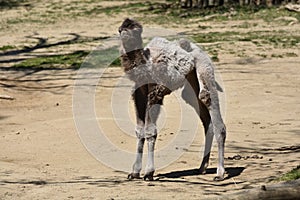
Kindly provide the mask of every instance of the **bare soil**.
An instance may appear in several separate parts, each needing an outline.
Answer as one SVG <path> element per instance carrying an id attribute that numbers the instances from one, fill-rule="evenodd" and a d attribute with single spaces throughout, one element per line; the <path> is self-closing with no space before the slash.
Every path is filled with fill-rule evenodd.
<path id="1" fill-rule="evenodd" d="M 77 71 L 71 69 L 55 70 L 16 69 L 11 67 L 21 59 L 44 55 L 49 55 L 59 52 L 71 52 L 77 50 L 91 50 L 102 43 L 102 41 L 49 46 L 31 51 L 0 55 L 0 94 L 14 97 L 14 100 L 0 99 L 0 199 L 171 199 L 200 199 L 215 198 L 248 188 L 252 188 L 268 183 L 299 165 L 300 135 L 300 95 L 299 46 L 282 49 L 269 46 L 258 48 L 246 42 L 220 43 L 219 60 L 216 64 L 218 72 L 222 78 L 225 91 L 225 119 L 228 133 L 226 141 L 225 163 L 227 178 L 221 182 L 212 181 L 216 170 L 217 162 L 217 147 L 213 148 L 209 168 L 206 175 L 198 175 L 195 170 L 199 165 L 204 136 L 201 125 L 192 145 L 188 146 L 183 155 L 170 165 L 156 171 L 156 182 L 145 182 L 141 180 L 127 181 L 127 173 L 110 168 L 95 159 L 86 149 L 79 138 L 73 118 L 73 92 Z M 52 44 L 72 38 L 71 32 L 89 38 L 104 36 L 116 38 L 117 28 L 126 15 L 139 15 L 127 13 L 117 13 L 112 16 L 100 13 L 95 18 L 84 16 L 72 20 L 72 17 L 58 17 L 55 22 L 46 24 L 29 21 L 12 24 L 4 20 L 11 19 L 27 19 L 26 12 L 38 15 L 49 8 L 47 1 L 33 1 L 29 7 L 23 6 L 1 11 L 2 16 L 0 42 L 1 46 L 13 45 L 19 48 L 37 43 L 38 38 L 47 38 L 47 43 Z M 111 95 L 116 88 L 115 86 L 124 74 L 120 67 L 106 69 L 97 87 L 95 106 L 99 124 L 103 125 L 107 137 L 122 148 L 133 152 L 135 148 L 135 138 L 125 134 L 119 129 L 112 116 L 111 105 Z M 157 149 L 161 149 L 168 141 L 177 135 L 181 114 L 174 96 L 170 96 L 165 99 L 164 123 L 159 135 Z M 199 23 L 193 21 L 180 29 L 174 21 L 163 27 L 177 32 L 199 32 L 199 34 L 208 34 L 206 30 L 198 30 Z M 230 30 L 242 22 L 232 21 L 230 22 L 206 22 L 211 31 Z M 287 27 L 257 20 L 256 30 L 281 30 Z M 270 57 L 273 52 L 284 55 L 287 51 L 295 53 L 296 57 Z M 242 50 L 248 57 L 242 57 L 229 53 L 227 49 Z M 299 34 L 299 22 L 288 26 L 288 29 Z M 101 1 L 97 5 L 110 6 L 109 1 Z M 131 116 L 134 116 L 130 99 L 128 98 Z M 113 1 L 114 5 L 122 5 L 122 1 Z M 258 57 L 258 53 L 265 53 L 267 57 Z M 62 1 L 66 7 L 70 1 Z M 125 90 L 131 91 L 130 87 L 126 85 Z"/>

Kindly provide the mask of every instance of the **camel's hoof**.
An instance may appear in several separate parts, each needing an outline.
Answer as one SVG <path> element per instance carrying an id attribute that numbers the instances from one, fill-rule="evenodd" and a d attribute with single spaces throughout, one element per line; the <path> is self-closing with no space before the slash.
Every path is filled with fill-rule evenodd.
<path id="1" fill-rule="evenodd" d="M 150 172 L 144 175 L 143 180 L 144 178 L 144 182 L 145 181 L 149 180 L 147 181 L 153 181 L 154 180 L 153 177 L 154 171 L 152 172 Z"/>
<path id="2" fill-rule="evenodd" d="M 216 181 L 223 181 L 224 180 L 224 176 L 216 176 L 216 178 L 215 176 L 213 180 Z"/>
<path id="3" fill-rule="evenodd" d="M 138 173 L 130 173 L 127 178 L 127 179 L 131 180 L 136 179 L 141 179 L 140 174 Z"/>

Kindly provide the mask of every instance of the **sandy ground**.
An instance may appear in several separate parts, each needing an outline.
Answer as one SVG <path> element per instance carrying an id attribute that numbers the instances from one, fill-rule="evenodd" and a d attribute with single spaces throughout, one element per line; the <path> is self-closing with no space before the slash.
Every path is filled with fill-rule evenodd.
<path id="1" fill-rule="evenodd" d="M 224 112 L 228 134 L 226 142 L 225 163 L 227 178 L 221 182 L 213 182 L 217 161 L 216 147 L 213 148 L 208 173 L 204 175 L 197 175 L 194 170 L 199 166 L 204 136 L 201 124 L 191 145 L 186 144 L 182 155 L 173 162 L 157 170 L 154 182 L 145 182 L 141 180 L 129 181 L 125 178 L 132 165 L 120 166 L 122 170 L 106 166 L 89 153 L 80 138 L 74 119 L 74 88 L 76 91 L 77 70 L 17 70 L 8 68 L 16 62 L 12 59 L 24 58 L 45 53 L 52 53 L 56 51 L 69 51 L 79 49 L 91 49 L 100 44 L 93 43 L 38 49 L 32 52 L 1 57 L 0 93 L 14 97 L 14 100 L 0 100 L 0 199 L 170 199 L 203 199 L 219 197 L 244 189 L 255 187 L 269 182 L 299 165 L 299 137 L 300 131 L 299 86 L 300 75 L 299 68 L 300 60 L 298 48 L 291 49 L 299 56 L 278 58 L 258 58 L 250 55 L 254 47 L 241 43 L 231 44 L 238 48 L 242 46 L 248 50 L 251 59 L 235 57 L 224 50 L 219 55 L 221 61 L 217 63 L 217 71 L 222 78 L 225 91 Z M 121 68 L 110 68 L 105 70 L 100 79 L 97 71 L 90 71 L 89 80 L 99 80 L 95 87 L 95 106 L 96 120 L 107 138 L 116 146 L 124 152 L 135 152 L 135 139 L 133 135 L 123 130 L 117 122 L 113 112 L 113 105 L 129 108 L 129 119 L 125 119 L 125 129 L 133 130 L 133 113 L 131 101 L 125 94 L 130 93 L 130 84 L 120 85 L 124 75 Z M 103 14 L 104 22 L 99 24 L 96 19 L 79 19 L 76 25 L 62 21 L 44 26 L 35 23 L 30 27 L 18 25 L 4 29 L 0 37 L 1 45 L 13 45 L 20 46 L 32 42 L 28 36 L 36 35 L 47 38 L 52 42 L 66 40 L 66 33 L 76 33 L 91 37 L 102 36 L 115 37 L 115 31 L 122 20 L 123 16 L 108 17 Z M 175 95 L 167 96 L 159 125 L 160 129 L 156 151 L 162 151 L 163 147 L 174 140 L 182 132 L 193 134 L 194 129 L 184 130 L 178 125 L 182 118 L 198 122 L 194 115 L 182 116 L 182 111 Z M 7 16 L 22 15 L 22 8 L 6 11 Z M 290 28 L 294 31 L 299 31 L 299 23 Z M 218 30 L 222 24 L 211 24 Z M 43 7 L 42 3 L 35 3 L 37 8 Z M 193 31 L 195 26 L 191 25 L 187 31 Z M 170 151 L 170 157 L 175 157 L 176 148 L 173 155 Z M 127 104 L 122 105 L 123 98 Z M 273 51 L 281 52 L 277 48 Z"/>

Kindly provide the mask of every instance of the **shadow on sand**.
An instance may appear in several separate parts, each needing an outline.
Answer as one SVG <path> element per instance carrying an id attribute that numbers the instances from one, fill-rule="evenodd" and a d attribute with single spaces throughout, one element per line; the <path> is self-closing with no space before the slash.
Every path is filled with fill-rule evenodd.
<path id="1" fill-rule="evenodd" d="M 198 168 L 196 169 L 192 169 L 177 171 L 170 172 L 168 173 L 160 174 L 156 175 L 159 177 L 170 178 L 179 178 L 191 176 L 196 176 L 201 175 Z M 238 176 L 244 171 L 245 167 L 229 167 L 225 169 L 227 173 L 227 175 L 224 180 L 229 179 Z M 216 174 L 217 169 L 215 168 L 209 168 L 206 170 L 206 174 Z"/>

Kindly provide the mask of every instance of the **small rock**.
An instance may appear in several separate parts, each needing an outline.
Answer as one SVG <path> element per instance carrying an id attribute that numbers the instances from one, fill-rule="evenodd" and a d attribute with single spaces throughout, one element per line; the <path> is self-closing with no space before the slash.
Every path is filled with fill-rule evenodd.
<path id="1" fill-rule="evenodd" d="M 186 148 L 182 148 L 184 149 L 182 150 L 187 152 L 189 150 Z"/>
<path id="2" fill-rule="evenodd" d="M 272 157 L 271 159 L 270 157 L 269 161 L 273 161 Z"/>
<path id="3" fill-rule="evenodd" d="M 59 106 L 59 103 L 56 103 L 56 106 Z"/>
<path id="4" fill-rule="evenodd" d="M 262 124 L 260 122 L 253 122 L 251 123 L 255 125 Z"/>

